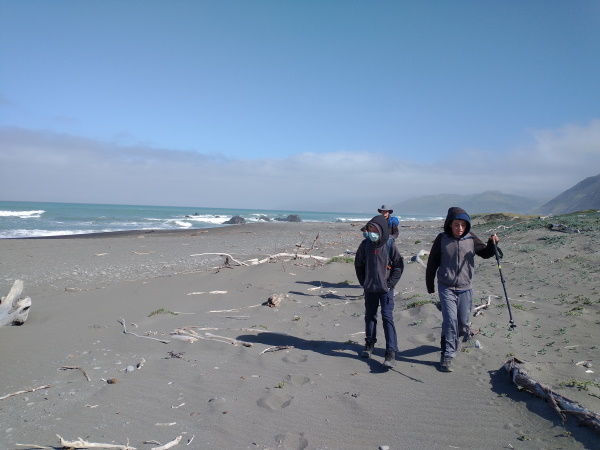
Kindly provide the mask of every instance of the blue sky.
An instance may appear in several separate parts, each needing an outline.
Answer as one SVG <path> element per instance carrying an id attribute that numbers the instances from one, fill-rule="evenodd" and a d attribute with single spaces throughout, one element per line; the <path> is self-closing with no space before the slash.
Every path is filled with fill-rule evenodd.
<path id="1" fill-rule="evenodd" d="M 490 190 L 548 199 L 600 170 L 600 1 L 313 1 L 251 0 L 107 1 L 100 2 L 3 0 L 0 6 L 0 200 L 63 201 L 361 211 L 423 195 L 446 193 L 469 194 Z"/>

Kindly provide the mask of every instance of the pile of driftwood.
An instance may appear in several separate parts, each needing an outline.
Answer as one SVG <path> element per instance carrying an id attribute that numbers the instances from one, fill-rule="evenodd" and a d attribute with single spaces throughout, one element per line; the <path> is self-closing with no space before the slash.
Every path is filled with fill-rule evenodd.
<path id="1" fill-rule="evenodd" d="M 7 296 L 0 299 L 0 327 L 7 325 L 22 325 L 27 319 L 31 305 L 31 301 L 30 297 L 20 298 L 23 289 L 23 280 L 15 280 L 13 285 Z"/>
<path id="2" fill-rule="evenodd" d="M 510 375 L 514 384 L 523 389 L 531 393 L 548 401 L 548 402 L 564 423 L 568 414 L 574 416 L 579 420 L 581 424 L 585 425 L 600 433 L 600 415 L 555 392 L 551 387 L 543 385 L 531 378 L 523 368 L 518 365 L 524 363 L 516 358 L 512 358 L 505 363 L 503 367 Z"/>

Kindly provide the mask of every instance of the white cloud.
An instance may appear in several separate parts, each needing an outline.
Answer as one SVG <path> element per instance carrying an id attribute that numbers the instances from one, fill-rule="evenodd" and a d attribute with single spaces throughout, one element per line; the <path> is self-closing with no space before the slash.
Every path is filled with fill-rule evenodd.
<path id="1" fill-rule="evenodd" d="M 417 163 L 409 159 L 368 152 L 303 153 L 284 158 L 231 160 L 221 156 L 137 146 L 126 146 L 66 135 L 12 128 L 0 129 L 0 199 L 43 201 L 171 205 L 312 210 L 369 211 L 381 203 L 395 203 L 414 197 L 444 193 L 466 194 L 494 190 L 532 197 L 550 198 L 589 176 L 596 175 L 600 166 L 600 120 L 593 120 L 588 126 L 567 125 L 557 130 L 539 130 L 531 132 L 531 143 L 499 154 L 477 149 L 464 151 L 445 160 L 429 164 Z"/>

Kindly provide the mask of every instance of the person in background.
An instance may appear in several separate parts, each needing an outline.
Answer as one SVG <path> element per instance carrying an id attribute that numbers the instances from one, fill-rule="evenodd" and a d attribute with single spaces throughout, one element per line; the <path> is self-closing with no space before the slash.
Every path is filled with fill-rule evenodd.
<path id="1" fill-rule="evenodd" d="M 399 232 L 398 228 L 399 224 L 399 218 L 391 216 L 394 210 L 384 204 L 378 210 L 379 213 L 384 216 L 388 223 L 389 231 L 389 236 L 394 239 L 397 239 Z M 366 232 L 366 225 L 360 229 L 363 233 Z"/>
<path id="2" fill-rule="evenodd" d="M 396 330 L 393 317 L 394 303 L 394 288 L 400 279 L 404 268 L 403 259 L 399 252 L 393 239 L 389 239 L 389 230 L 387 221 L 383 215 L 378 215 L 369 221 L 363 234 L 365 238 L 358 247 L 354 262 L 357 279 L 364 290 L 365 302 L 365 347 L 361 357 L 370 358 L 377 340 L 377 313 L 380 305 L 386 346 L 384 366 L 391 369 L 395 364 L 396 351 L 398 351 Z"/>
<path id="3" fill-rule="evenodd" d="M 474 260 L 476 255 L 486 259 L 495 255 L 494 245 L 499 241 L 495 234 L 488 239 L 487 245 L 471 232 L 471 220 L 466 211 L 458 207 L 450 207 L 444 223 L 444 231 L 435 238 L 428 258 L 426 270 L 426 284 L 428 293 L 435 293 L 434 281 L 437 274 L 438 292 L 441 304 L 442 317 L 440 371 L 453 372 L 452 361 L 459 349 L 459 340 L 462 336 L 465 342 L 470 338 L 470 324 L 469 319 L 472 308 L 472 281 L 475 265 Z"/>
<path id="4" fill-rule="evenodd" d="M 388 222 L 388 225 L 390 229 L 390 235 L 395 239 L 397 239 L 399 234 L 398 225 L 399 227 L 399 218 L 391 216 L 393 210 L 388 206 L 384 204 L 377 211 L 384 216 Z"/>

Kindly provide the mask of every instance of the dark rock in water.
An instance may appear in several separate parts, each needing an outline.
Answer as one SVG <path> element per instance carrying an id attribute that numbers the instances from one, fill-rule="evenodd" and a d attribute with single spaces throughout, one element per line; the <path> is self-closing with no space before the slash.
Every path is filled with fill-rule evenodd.
<path id="1" fill-rule="evenodd" d="M 259 218 L 259 220 L 266 221 L 270 221 L 270 218 L 264 215 L 261 215 Z"/>
<path id="2" fill-rule="evenodd" d="M 199 216 L 199 214 L 200 213 L 196 212 L 195 211 L 194 216 Z"/>
<path id="3" fill-rule="evenodd" d="M 225 224 L 245 224 L 246 222 L 246 221 L 243 217 L 239 216 L 234 216 L 229 220 L 222 223 Z"/>
<path id="4" fill-rule="evenodd" d="M 288 215 L 287 218 L 275 218 L 274 220 L 278 221 L 295 222 L 302 222 L 302 220 L 299 215 L 295 214 L 290 214 L 292 215 Z"/>

